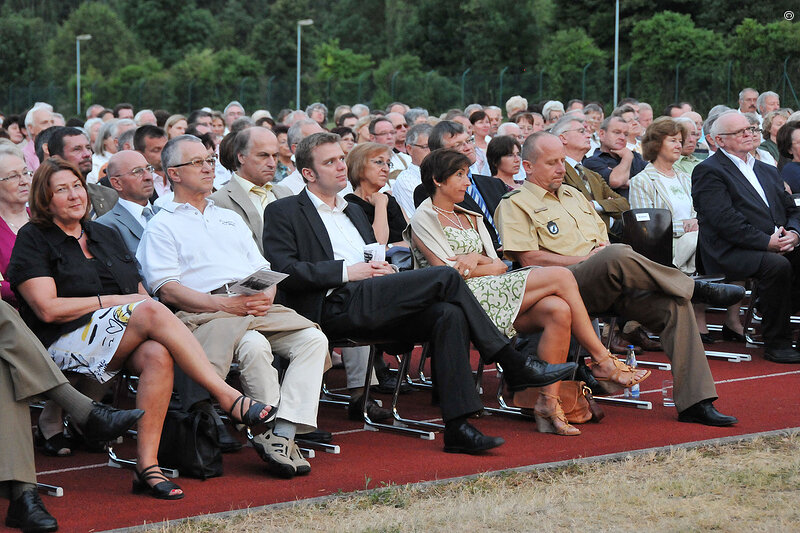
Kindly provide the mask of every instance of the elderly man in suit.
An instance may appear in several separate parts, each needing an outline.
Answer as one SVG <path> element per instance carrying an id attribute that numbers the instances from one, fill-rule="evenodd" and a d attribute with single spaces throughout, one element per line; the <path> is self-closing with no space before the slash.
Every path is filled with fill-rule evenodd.
<path id="1" fill-rule="evenodd" d="M 230 181 L 209 197 L 216 205 L 233 211 L 240 215 L 250 229 L 253 238 L 262 254 L 263 212 L 265 207 L 277 198 L 271 188 L 277 166 L 278 148 L 278 140 L 273 132 L 263 127 L 251 127 L 236 133 L 232 143 L 233 158 L 236 169 Z"/>
<path id="2" fill-rule="evenodd" d="M 502 445 L 502 438 L 484 436 L 468 422 L 468 417 L 483 409 L 475 388 L 469 358 L 469 341 L 473 342 L 486 362 L 499 362 L 507 372 L 510 386 L 516 390 L 532 386 L 541 386 L 562 379 L 574 369 L 573 364 L 551 365 L 516 351 L 488 318 L 456 270 L 448 267 L 432 267 L 421 270 L 396 273 L 386 261 L 364 261 L 364 246 L 376 242 L 371 226 L 360 207 L 347 203 L 339 194 L 347 181 L 347 164 L 336 134 L 318 133 L 305 138 L 298 146 L 296 154 L 297 167 L 307 182 L 307 187 L 297 195 L 274 202 L 265 209 L 264 251 L 274 268 L 290 275 L 281 284 L 280 299 L 308 318 L 320 324 L 324 332 L 332 338 L 354 337 L 362 340 L 430 341 L 435 358 L 434 372 L 445 426 L 444 438 L 445 452 L 476 453 Z"/>
<path id="3" fill-rule="evenodd" d="M 706 272 L 723 273 L 730 279 L 758 278 L 759 311 L 763 317 L 762 328 L 766 346 L 764 354 L 767 360 L 784 363 L 800 363 L 800 353 L 793 348 L 791 342 L 790 316 L 800 302 L 800 253 L 796 250 L 800 241 L 800 211 L 783 187 L 776 169 L 755 159 L 750 153 L 757 137 L 754 129 L 738 111 L 727 111 L 720 115 L 713 124 L 709 133 L 719 150 L 695 167 L 692 176 L 692 194 L 699 225 L 699 246 Z"/>
<path id="4" fill-rule="evenodd" d="M 482 213 L 484 223 L 496 249 L 501 248 L 497 229 L 493 219 L 494 213 L 502 197 L 507 191 L 506 187 L 501 180 L 492 177 L 475 174 L 470 170 L 469 174 L 471 182 L 464 200 L 459 206 L 474 212 Z M 452 121 L 441 121 L 432 129 L 428 139 L 429 150 L 433 151 L 440 148 L 452 149 L 462 153 L 474 164 L 476 160 L 475 145 L 473 140 L 462 124 Z M 414 201 L 417 206 L 428 196 L 421 184 L 414 190 Z"/>

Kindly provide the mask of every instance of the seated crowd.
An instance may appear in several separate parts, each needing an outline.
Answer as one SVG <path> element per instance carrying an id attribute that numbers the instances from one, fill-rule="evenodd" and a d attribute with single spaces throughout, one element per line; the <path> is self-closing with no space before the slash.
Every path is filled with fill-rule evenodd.
<path id="1" fill-rule="evenodd" d="M 0 142 L 0 328 L 5 349 L 0 350 L 0 440 L 9 443 L 0 454 L 0 493 L 11 500 L 6 525 L 47 532 L 58 527 L 37 495 L 28 401 L 39 395 L 46 399 L 36 434 L 37 447 L 48 456 L 70 455 L 80 443 L 63 432 L 67 414 L 87 445 L 99 446 L 137 424 L 138 434 L 132 490 L 163 499 L 182 499 L 183 490 L 164 476 L 157 458 L 162 426 L 173 395 L 183 411 L 220 407 L 236 425 L 248 427 L 252 446 L 274 475 L 288 479 L 312 470 L 295 439 L 328 441 L 332 435 L 318 428 L 317 413 L 324 373 L 331 367 L 331 344 L 349 338 L 362 346 L 341 349 L 351 419 L 389 420 L 393 413 L 363 395 L 375 383 L 390 391 L 397 379 L 378 356 L 375 376 L 366 378 L 371 345 L 427 343 L 444 426 L 445 452 L 478 454 L 504 444 L 502 437 L 485 435 L 470 422 L 483 408 L 469 361 L 472 346 L 485 364 L 498 363 L 515 403 L 534 418 L 539 432 L 579 435 L 562 410 L 558 382 L 579 374 L 598 393 L 613 393 L 645 381 L 651 372 L 629 366 L 617 357 L 631 344 L 636 351 L 662 349 L 671 362 L 678 420 L 716 426 L 734 425 L 738 419 L 715 410 L 716 391 L 703 346 L 715 341 L 705 323 L 706 306 L 727 307 L 722 338 L 744 342 L 739 310 L 744 280 L 757 280 L 766 360 L 800 364 L 800 353 L 793 347 L 790 317 L 800 299 L 800 210 L 791 195 L 800 192 L 800 115 L 780 106 L 777 93 L 742 90 L 739 109 L 716 106 L 705 119 L 687 103 L 671 104 L 655 119 L 651 105 L 627 97 L 607 117 L 600 103 L 546 101 L 534 106 L 518 95 L 509 99 L 505 109 L 475 104 L 435 117 L 397 101 L 380 111 L 361 104 L 338 107 L 329 121 L 326 105 L 249 116 L 236 100 L 218 112 L 203 107 L 185 116 L 120 104 L 112 110 L 90 105 L 85 120 L 62 121 L 49 104 L 37 103 L 24 115 L 4 117 Z M 672 217 L 674 268 L 653 262 L 622 243 L 622 213 L 632 208 L 668 208 Z M 140 376 L 135 409 L 120 411 L 98 403 L 120 371 Z M 289 276 L 264 290 L 244 294 L 233 285 L 255 272 L 271 270 Z M 592 324 L 592 317 L 621 317 L 605 345 Z M 722 274 L 729 283 L 710 283 L 691 277 L 698 273 Z M 568 360 L 573 338 L 590 362 Z M 242 392 L 224 381 L 235 362 Z M 241 445 L 224 429 L 219 444 Z"/>

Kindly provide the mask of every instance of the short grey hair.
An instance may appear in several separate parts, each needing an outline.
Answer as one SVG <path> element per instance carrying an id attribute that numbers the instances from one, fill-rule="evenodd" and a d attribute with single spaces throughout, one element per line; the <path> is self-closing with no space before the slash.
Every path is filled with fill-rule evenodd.
<path id="1" fill-rule="evenodd" d="M 713 138 L 719 135 L 722 131 L 721 132 L 722 127 L 719 119 L 729 116 L 735 115 L 744 116 L 737 110 L 730 110 L 721 113 L 717 115 L 711 117 L 705 122 L 707 122 L 713 118 L 714 119 L 708 130 L 707 130 L 712 137 Z"/>
<path id="2" fill-rule="evenodd" d="M 231 107 L 236 106 L 237 106 L 242 109 L 243 114 L 245 111 L 245 109 L 243 105 L 239 102 L 235 100 L 234 100 L 230 102 L 229 102 L 225 108 L 224 107 L 223 115 L 227 115 L 227 113 Z"/>
<path id="3" fill-rule="evenodd" d="M 152 110 L 150 109 L 143 109 L 138 112 L 135 115 L 133 119 L 136 124 L 139 125 L 140 120 L 144 114 L 149 113 L 154 114 Z"/>
<path id="4" fill-rule="evenodd" d="M 88 119 L 85 123 L 84 122 L 83 129 L 88 133 L 94 125 L 98 123 L 102 125 L 104 122 L 99 118 L 96 117 Z"/>
<path id="5" fill-rule="evenodd" d="M 703 124 L 703 130 L 707 135 L 711 135 L 712 126 L 720 116 L 724 113 L 731 111 L 736 111 L 726 106 L 722 105 L 718 105 L 711 109 L 707 118 Z"/>
<path id="6" fill-rule="evenodd" d="M 370 110 L 368 106 L 364 104 L 358 103 L 351 107 L 351 112 L 356 115 L 359 116 L 366 111 L 367 116 L 368 115 L 370 114 Z"/>
<path id="7" fill-rule="evenodd" d="M 36 113 L 41 110 L 49 110 L 52 114 L 53 110 L 53 106 L 44 102 L 37 102 L 28 112 L 25 117 L 24 123 L 27 130 L 33 125 L 35 112 Z"/>
<path id="8" fill-rule="evenodd" d="M 289 146 L 298 145 L 303 139 L 302 127 L 306 125 L 318 125 L 318 123 L 312 119 L 308 118 L 305 118 L 294 123 L 289 129 L 287 135 L 287 141 Z"/>
<path id="9" fill-rule="evenodd" d="M 0 157 L 7 156 L 14 156 L 19 158 L 24 161 L 24 155 L 21 149 L 11 141 L 7 139 L 0 139 Z"/>
<path id="10" fill-rule="evenodd" d="M 758 96 L 756 104 L 757 110 L 760 112 L 765 104 L 766 98 L 769 97 L 775 97 L 780 99 L 780 96 L 776 93 L 772 91 L 765 91 Z"/>
<path id="11" fill-rule="evenodd" d="M 504 122 L 499 125 L 497 133 L 498 136 L 514 136 L 507 131 L 511 126 L 515 126 L 519 130 L 519 126 L 513 122 Z"/>
<path id="12" fill-rule="evenodd" d="M 542 109 L 542 114 L 545 120 L 549 120 L 549 116 L 550 112 L 555 111 L 559 111 L 565 114 L 565 109 L 563 103 L 555 100 L 551 100 L 546 103 L 545 104 Z"/>
<path id="13" fill-rule="evenodd" d="M 130 146 L 131 151 L 135 148 L 133 147 L 134 143 L 133 140 L 137 129 L 129 129 L 124 132 L 116 139 L 117 149 L 118 151 L 123 150 L 123 147 L 127 142 Z"/>
<path id="14" fill-rule="evenodd" d="M 760 126 L 761 122 L 755 112 L 748 112 L 743 114 L 750 124 Z"/>
<path id="15" fill-rule="evenodd" d="M 747 87 L 743 89 L 742 89 L 738 95 L 738 99 L 741 100 L 744 98 L 745 93 L 750 92 L 754 92 L 758 94 L 757 90 L 751 87 Z"/>
<path id="16" fill-rule="evenodd" d="M 248 155 L 250 151 L 252 134 L 254 128 L 248 128 L 235 133 L 234 135 L 230 149 L 232 153 L 235 168 L 239 169 L 241 166 L 238 156 L 241 155 Z"/>
<path id="17" fill-rule="evenodd" d="M 468 105 L 464 110 L 464 114 L 468 117 L 474 112 L 479 110 L 483 110 L 484 109 L 482 105 L 477 103 L 475 103 Z"/>
<path id="18" fill-rule="evenodd" d="M 562 134 L 570 128 L 571 123 L 578 122 L 583 126 L 584 120 L 580 118 L 573 115 L 566 115 L 563 117 L 551 127 L 550 131 L 552 134 L 557 136 Z"/>
<path id="19" fill-rule="evenodd" d="M 639 111 L 641 112 L 642 109 L 647 109 L 651 111 L 653 110 L 651 105 L 649 103 L 643 102 L 639 102 L 638 107 L 639 105 Z"/>
<path id="20" fill-rule="evenodd" d="M 285 117 L 283 123 L 291 126 L 300 121 L 308 119 L 308 115 L 302 110 L 296 110 L 291 112 Z"/>
<path id="21" fill-rule="evenodd" d="M 466 130 L 462 124 L 454 121 L 447 120 L 443 120 L 432 128 L 428 141 L 429 147 L 431 151 L 444 147 L 444 140 L 445 136 L 450 137 L 464 133 Z"/>
<path id="22" fill-rule="evenodd" d="M 413 125 L 420 116 L 423 116 L 427 119 L 429 115 L 428 110 L 421 108 L 417 107 L 409 110 L 404 114 L 405 119 L 409 125 Z"/>
<path id="23" fill-rule="evenodd" d="M 203 144 L 199 138 L 193 135 L 188 134 L 184 134 L 173 138 L 167 142 L 161 153 L 162 168 L 166 174 L 167 169 L 175 167 L 177 165 L 181 164 L 182 153 L 181 144 L 187 142 L 191 142 Z"/>
<path id="24" fill-rule="evenodd" d="M 328 110 L 327 106 L 320 102 L 316 102 L 309 105 L 305 110 L 306 113 L 309 117 L 313 111 L 320 110 L 324 113 L 327 119 Z"/>
<path id="25" fill-rule="evenodd" d="M 407 131 L 406 135 L 405 144 L 408 145 L 412 145 L 416 143 L 420 136 L 425 135 L 430 136 L 433 126 L 426 123 L 421 123 L 413 126 Z"/>
<path id="26" fill-rule="evenodd" d="M 231 125 L 229 133 L 236 133 L 255 126 L 255 123 L 252 118 L 246 116 L 242 116 L 234 121 Z"/>
<path id="27" fill-rule="evenodd" d="M 583 110 L 584 114 L 591 112 L 597 112 L 603 114 L 604 114 L 604 112 L 603 108 L 599 105 L 597 104 L 592 103 L 585 105 Z"/>

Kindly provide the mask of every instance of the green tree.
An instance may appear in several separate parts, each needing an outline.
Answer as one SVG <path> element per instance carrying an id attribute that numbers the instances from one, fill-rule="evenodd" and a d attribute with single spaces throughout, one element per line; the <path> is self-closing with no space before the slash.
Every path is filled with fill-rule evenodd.
<path id="1" fill-rule="evenodd" d="M 296 70 L 296 22 L 301 19 L 314 18 L 315 12 L 312 8 L 310 0 L 275 0 L 268 9 L 263 19 L 253 26 L 245 50 L 260 63 L 267 74 L 279 77 L 290 77 Z M 313 48 L 321 42 L 315 18 L 315 25 L 302 28 L 302 48 L 304 71 L 311 74 L 308 70 L 312 65 L 311 56 Z"/>
<path id="2" fill-rule="evenodd" d="M 217 52 L 207 49 L 190 53 L 182 60 L 174 64 L 170 71 L 177 101 L 184 102 L 191 108 L 203 106 L 222 106 L 232 99 L 240 99 L 239 92 L 244 89 L 256 87 L 262 68 L 257 61 L 250 56 L 232 48 L 228 48 Z M 253 81 L 250 85 L 243 81 L 246 77 Z"/>
<path id="3" fill-rule="evenodd" d="M 586 64 L 591 63 L 587 71 L 588 84 L 586 97 L 605 100 L 610 96 L 607 90 L 610 81 L 607 77 L 606 60 L 607 55 L 598 47 L 581 27 L 557 31 L 547 40 L 539 52 L 539 68 L 545 71 L 544 93 L 551 98 L 559 98 L 565 101 L 571 98 L 581 97 L 581 86 L 582 70 Z"/>
<path id="4" fill-rule="evenodd" d="M 34 80 L 44 80 L 45 78 L 42 66 L 44 59 L 44 44 L 50 36 L 42 19 L 37 17 L 28 17 L 18 14 L 9 13 L 0 18 L 0 33 L 3 37 L 3 44 L 0 48 L 0 68 L 5 74 L 6 82 L 21 83 L 28 83 Z"/>
<path id="5" fill-rule="evenodd" d="M 332 79 L 341 79 L 356 78 L 366 70 L 370 69 L 374 64 L 371 58 L 368 54 L 358 54 L 349 49 L 344 49 L 340 48 L 338 39 L 332 39 L 324 43 L 315 46 L 313 52 L 316 60 L 317 68 L 317 78 L 324 81 Z"/>
<path id="6" fill-rule="evenodd" d="M 631 36 L 632 48 L 633 96 L 645 100 L 658 109 L 675 100 L 675 66 L 679 66 L 679 91 L 677 99 L 691 98 L 694 105 L 707 108 L 711 102 L 719 103 L 719 96 L 724 90 L 723 83 L 728 55 L 722 36 L 710 30 L 697 28 L 689 15 L 667 12 L 663 12 L 635 24 Z"/>
<path id="7" fill-rule="evenodd" d="M 785 20 L 764 24 L 748 17 L 737 26 L 730 40 L 731 55 L 737 62 L 733 83 L 736 91 L 746 86 L 752 86 L 761 91 L 778 89 L 783 73 L 783 64 L 786 57 L 791 58 L 788 66 L 790 74 L 797 72 L 800 55 L 800 25 Z M 788 105 L 797 106 L 797 102 L 784 102 Z"/>
<path id="8" fill-rule="evenodd" d="M 83 34 L 92 34 L 92 39 L 81 44 L 81 59 L 82 69 L 95 69 L 100 76 L 109 78 L 120 68 L 127 64 L 136 63 L 144 57 L 139 48 L 138 41 L 115 12 L 105 4 L 88 2 L 81 5 L 59 28 L 55 35 L 47 44 L 47 68 L 57 83 L 65 84 L 75 72 L 76 56 L 75 36 Z"/>

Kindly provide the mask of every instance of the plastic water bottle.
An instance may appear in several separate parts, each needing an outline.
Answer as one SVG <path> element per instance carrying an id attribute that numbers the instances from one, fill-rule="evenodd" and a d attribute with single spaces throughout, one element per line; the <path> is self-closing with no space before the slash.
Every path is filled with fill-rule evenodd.
<path id="1" fill-rule="evenodd" d="M 636 384 L 631 387 L 624 389 L 624 398 L 638 399 L 640 396 L 640 389 L 639 384 Z M 637 367 L 637 363 L 636 359 L 633 345 L 628 345 L 628 352 L 626 360 L 626 364 L 635 370 Z"/>

